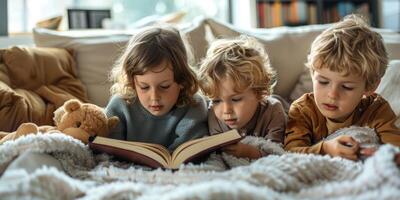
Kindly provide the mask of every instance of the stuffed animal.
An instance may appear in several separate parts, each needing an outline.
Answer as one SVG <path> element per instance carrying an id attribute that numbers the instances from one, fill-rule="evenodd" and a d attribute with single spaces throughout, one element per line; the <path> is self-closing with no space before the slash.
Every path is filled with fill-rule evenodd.
<path id="1" fill-rule="evenodd" d="M 14 140 L 24 135 L 31 134 L 35 134 L 39 132 L 46 133 L 56 130 L 71 136 L 82 141 L 83 143 L 88 144 L 89 137 L 97 135 L 102 136 L 108 136 L 109 130 L 117 125 L 119 121 L 118 117 L 113 117 L 107 118 L 101 107 L 88 103 L 82 103 L 74 98 L 65 102 L 63 106 L 57 109 L 54 113 L 54 119 L 55 127 L 51 126 L 42 126 L 38 127 L 35 123 L 24 123 L 19 126 L 15 132 L 9 133 L 0 139 L 0 144 L 1 144 L 9 140 Z"/>

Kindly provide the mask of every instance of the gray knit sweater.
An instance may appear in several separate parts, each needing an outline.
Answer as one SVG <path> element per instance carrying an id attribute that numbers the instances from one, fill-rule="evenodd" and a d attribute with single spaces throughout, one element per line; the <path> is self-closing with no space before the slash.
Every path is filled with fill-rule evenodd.
<path id="1" fill-rule="evenodd" d="M 117 139 L 132 141 L 155 143 L 165 146 L 171 151 L 181 144 L 189 140 L 201 137 L 208 134 L 207 115 L 207 109 L 205 100 L 201 96 L 196 94 L 194 98 L 197 103 L 195 106 L 174 107 L 170 112 L 162 116 L 154 116 L 143 107 L 138 100 L 128 104 L 125 100 L 118 96 L 113 96 L 105 109 L 107 116 L 119 116 L 120 122 L 117 127 L 112 130 L 110 137 Z"/>

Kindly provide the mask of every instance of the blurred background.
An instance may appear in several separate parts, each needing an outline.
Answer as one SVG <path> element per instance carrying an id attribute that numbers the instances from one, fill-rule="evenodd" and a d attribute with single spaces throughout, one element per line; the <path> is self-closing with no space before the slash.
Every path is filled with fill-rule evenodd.
<path id="1" fill-rule="evenodd" d="M 67 0 L 0 0 L 0 35 L 8 35 L 29 34 L 35 26 L 59 30 L 100 28 L 105 29 L 119 29 L 128 30 L 159 22 L 182 24 L 188 23 L 197 17 L 201 16 L 214 18 L 220 21 L 230 23 L 240 28 L 267 28 L 281 26 L 296 26 L 300 25 L 330 23 L 337 21 L 343 16 L 350 13 L 359 13 L 365 16 L 374 27 L 385 28 L 400 32 L 400 0 L 204 0 L 198 1 L 186 0 Z"/>

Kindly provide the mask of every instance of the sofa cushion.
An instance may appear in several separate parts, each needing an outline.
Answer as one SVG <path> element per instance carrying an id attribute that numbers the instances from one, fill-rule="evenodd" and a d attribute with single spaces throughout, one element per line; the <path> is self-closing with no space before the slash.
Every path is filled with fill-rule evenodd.
<path id="1" fill-rule="evenodd" d="M 41 125 L 53 125 L 52 118 L 53 112 L 67 100 L 72 98 L 76 98 L 82 101 L 87 101 L 87 96 L 83 84 L 77 79 L 76 72 L 76 66 L 70 51 L 64 49 L 46 48 L 31 48 L 13 47 L 8 49 L 4 49 L 0 51 L 1 62 L 0 67 L 0 117 L 1 119 L 0 130 L 5 131 L 14 131 L 22 122 L 32 122 Z"/>
<path id="2" fill-rule="evenodd" d="M 3 120 L 0 120 L 0 131 L 12 131 L 22 123 L 26 122 L 33 121 L 41 125 L 51 121 L 52 118 L 51 113 L 46 113 L 46 106 L 44 101 L 38 95 L 31 91 L 23 89 L 12 89 L 6 81 L 0 80 L 0 118 Z M 4 64 L 0 64 L 0 69 L 6 68 Z M 5 73 L 0 73 L 2 78 Z"/>
<path id="3" fill-rule="evenodd" d="M 193 23 L 188 26 L 182 28 L 181 33 L 187 45 L 189 57 L 190 58 L 189 62 L 192 66 L 196 67 L 197 65 L 206 54 L 207 49 L 209 45 L 207 38 L 206 20 L 202 19 L 197 20 L 199 21 L 194 21 Z"/>
<path id="4" fill-rule="evenodd" d="M 288 100 L 290 101 L 288 102 L 292 102 L 297 99 L 301 97 L 303 94 L 307 93 L 312 92 L 313 87 L 312 78 L 311 80 L 310 70 L 306 67 L 304 65 L 304 69 L 303 71 L 300 75 L 296 84 L 294 88 L 291 92 Z"/>
<path id="5" fill-rule="evenodd" d="M 400 82 L 400 60 L 391 60 L 385 74 L 381 80 L 381 81 L 376 91 L 378 93 L 381 95 L 388 101 L 397 117 L 397 119 L 396 123 L 397 127 L 400 127 L 400 92 L 399 88 Z"/>
<path id="6" fill-rule="evenodd" d="M 34 29 L 33 33 L 35 44 L 40 47 L 46 47 L 69 48 L 75 51 L 79 79 L 83 82 L 87 89 L 88 97 L 90 102 L 100 106 L 104 106 L 107 104 L 110 94 L 109 89 L 112 83 L 108 79 L 109 73 L 115 61 L 123 50 L 133 33 L 124 33 L 109 31 L 102 31 L 98 32 L 88 31 L 72 31 L 62 32 L 45 29 Z"/>
<path id="7" fill-rule="evenodd" d="M 3 61 L 8 70 L 8 75 L 10 78 L 12 88 L 20 88 L 35 91 L 43 87 L 50 88 L 56 87 L 61 89 L 63 95 L 70 95 L 82 101 L 86 102 L 87 100 L 86 90 L 80 80 L 78 80 L 76 66 L 71 50 L 52 48 L 32 48 L 12 47 L 3 51 Z"/>
<path id="8" fill-rule="evenodd" d="M 44 84 L 51 84 L 56 82 L 65 76 L 70 77 L 76 76 L 76 67 L 72 56 L 66 50 L 50 48 L 23 48 L 15 46 L 4 50 L 2 57 L 4 63 L 7 67 L 9 71 L 8 72 L 9 77 L 12 77 L 11 84 L 16 88 L 21 88 L 34 89 Z"/>
<path id="9" fill-rule="evenodd" d="M 21 123 L 26 122 L 28 121 L 26 117 L 26 115 L 21 115 L 22 111 L 26 111 L 25 107 L 21 103 L 22 97 L 18 96 L 9 86 L 2 81 L 0 81 L 0 116 L 4 117 L 8 117 L 6 118 L 2 118 L 2 120 L 0 120 L 0 125 L 1 131 L 12 131 L 14 127 L 18 126 Z M 11 118 L 14 120 L 7 120 L 7 118 Z M 4 67 L 4 65 L 0 65 L 0 67 Z"/>

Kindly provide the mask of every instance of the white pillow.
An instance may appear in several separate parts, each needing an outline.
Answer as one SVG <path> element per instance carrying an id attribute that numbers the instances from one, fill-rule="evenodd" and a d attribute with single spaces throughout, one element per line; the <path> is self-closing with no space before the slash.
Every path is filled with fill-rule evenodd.
<path id="1" fill-rule="evenodd" d="M 393 60 L 392 62 L 391 60 L 385 74 L 381 80 L 381 82 L 376 91 L 378 93 L 384 97 L 389 103 L 390 105 L 397 117 L 396 126 L 400 128 L 400 92 L 399 88 L 400 84 L 400 60 Z"/>

